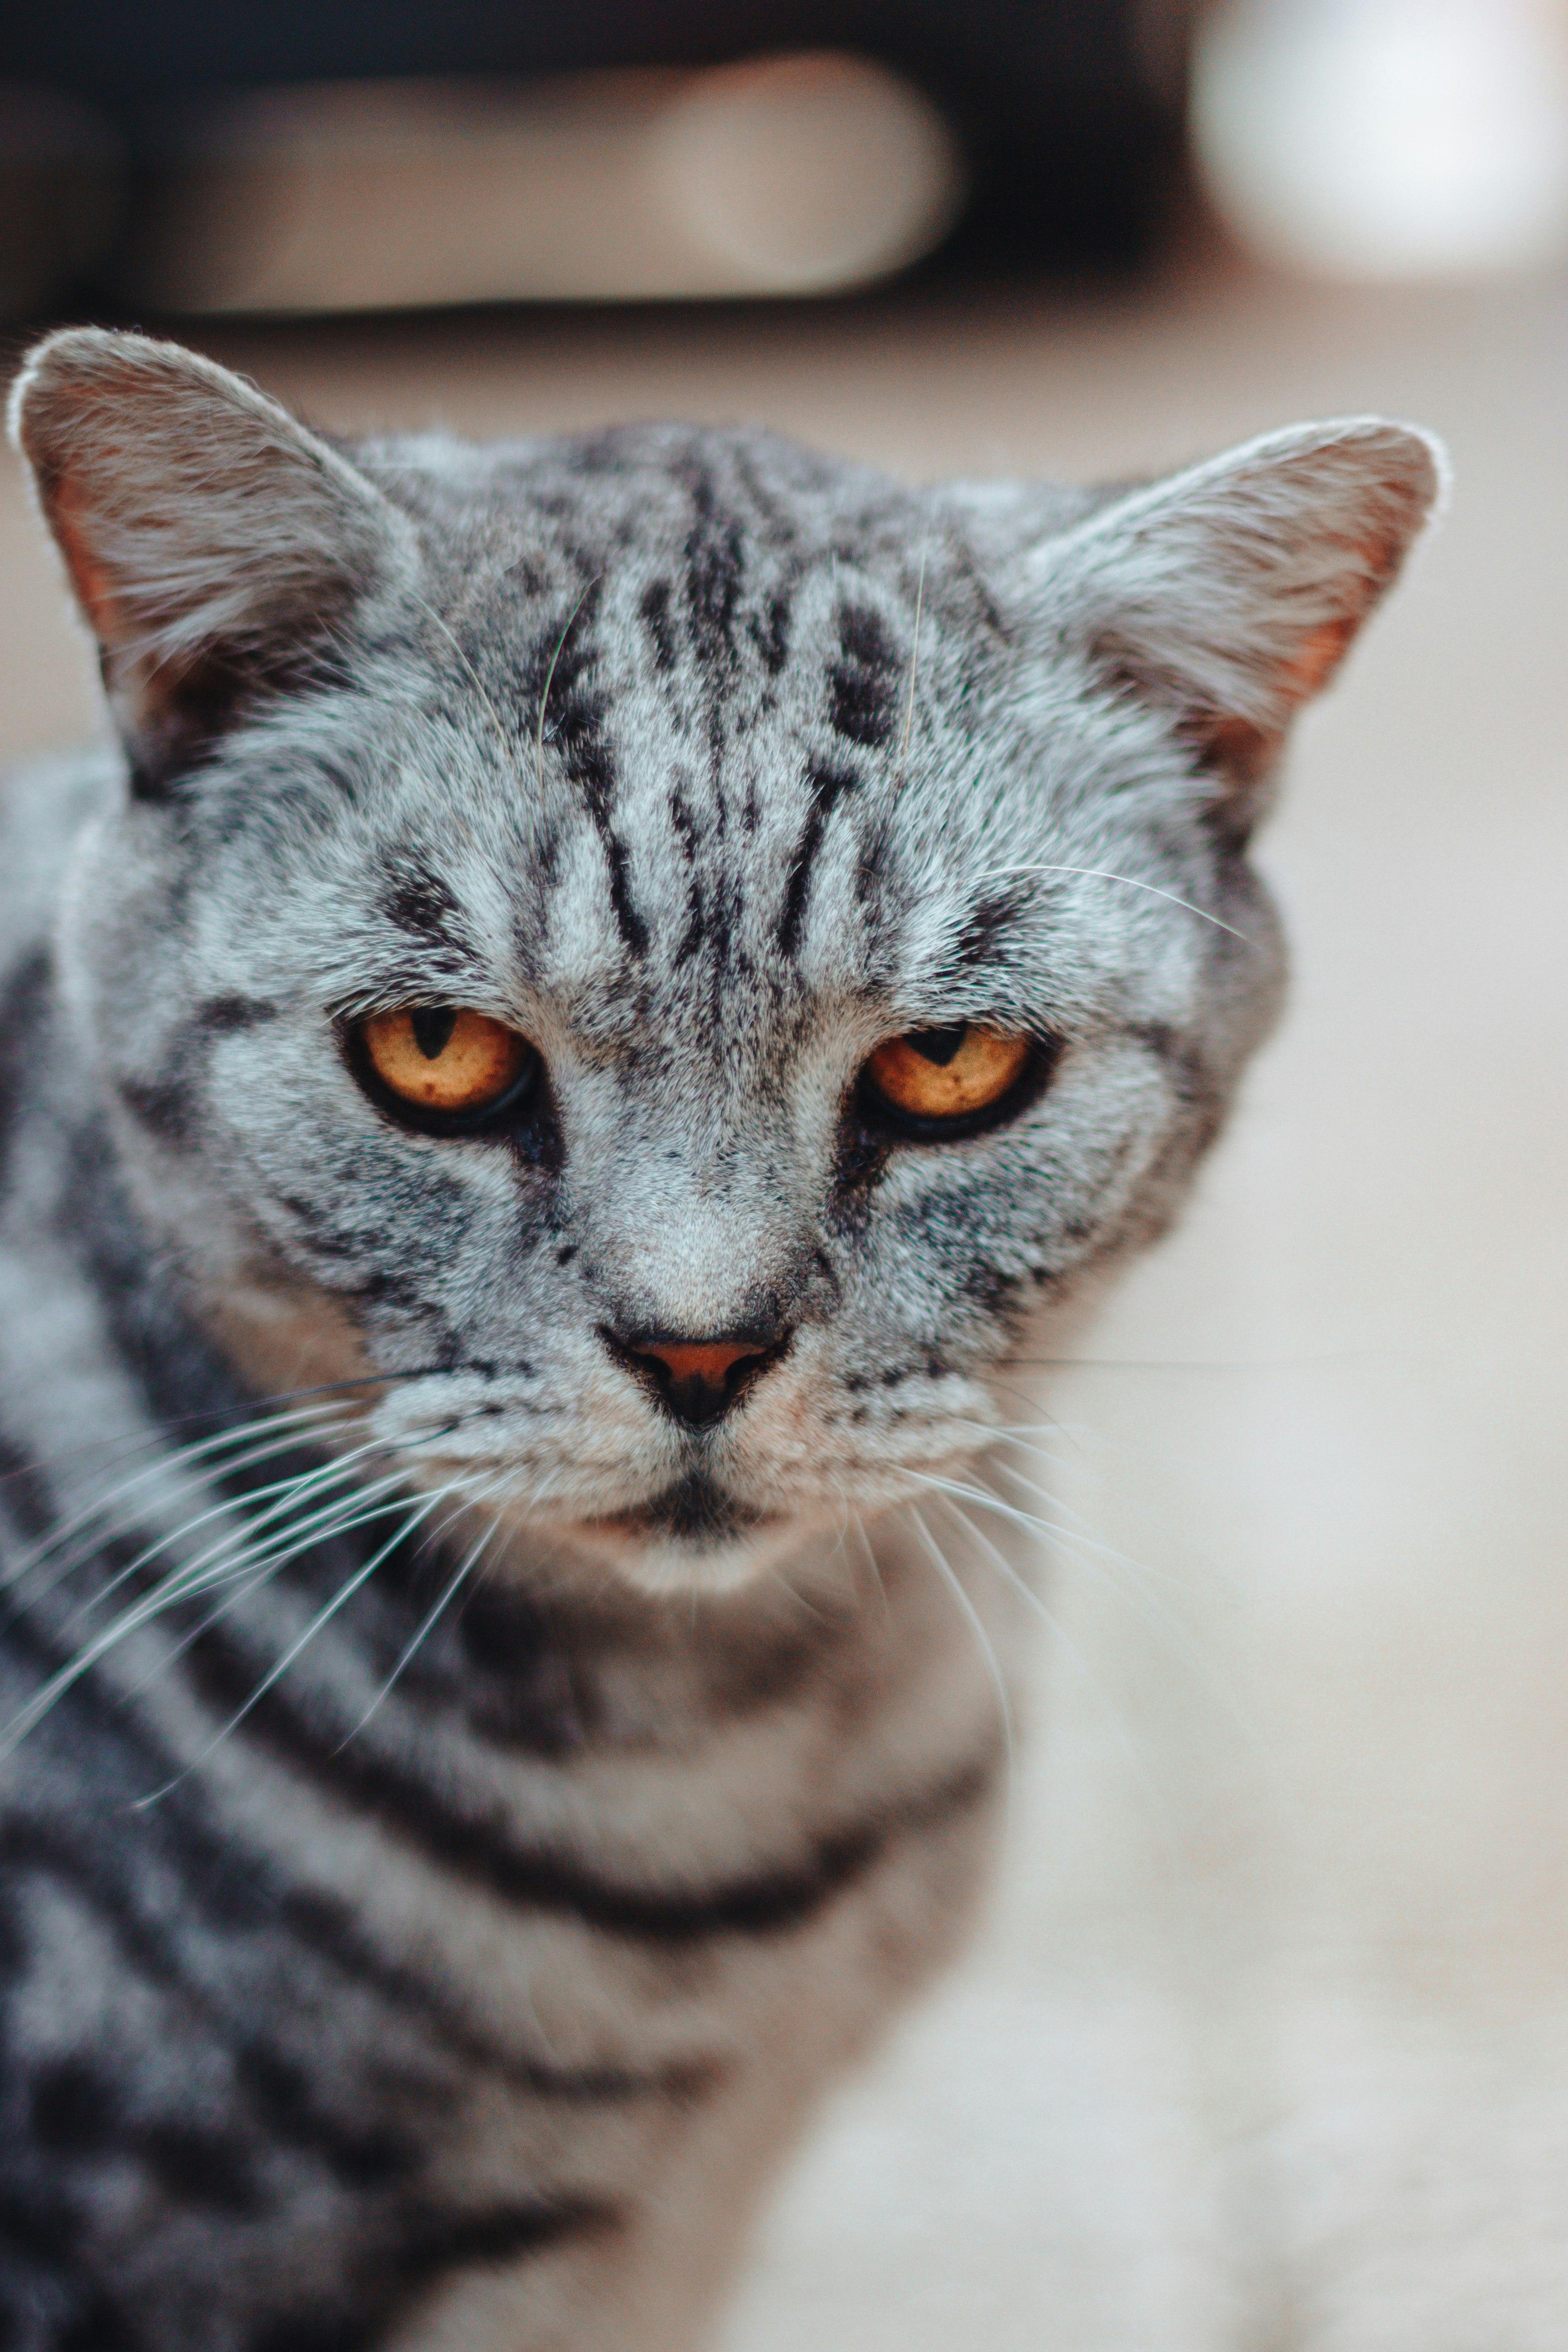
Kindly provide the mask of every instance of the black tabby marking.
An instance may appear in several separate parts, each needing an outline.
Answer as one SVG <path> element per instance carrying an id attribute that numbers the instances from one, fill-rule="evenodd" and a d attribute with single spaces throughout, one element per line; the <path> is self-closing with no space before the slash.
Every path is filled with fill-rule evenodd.
<path id="1" fill-rule="evenodd" d="M 840 796 L 855 788 L 856 778 L 845 771 L 814 765 L 807 774 L 811 795 L 808 816 L 788 873 L 784 908 L 778 930 L 779 946 L 786 955 L 794 953 L 798 942 L 811 877 L 811 869 L 834 808 Z"/>
<path id="2" fill-rule="evenodd" d="M 519 1845 L 500 1820 L 458 1810 L 433 1784 L 416 1779 L 393 1756 L 372 1753 L 365 1738 L 344 1746 L 342 1730 L 314 1722 L 301 1696 L 278 1684 L 257 1698 L 259 1671 L 236 1649 L 222 1626 L 205 1633 L 191 1651 L 193 1678 L 215 1709 L 229 1714 L 247 1705 L 246 1733 L 334 1787 L 342 1798 L 371 1811 L 438 1866 L 526 1908 L 571 1915 L 607 1932 L 654 1944 L 690 1944 L 727 1934 L 770 1934 L 805 1925 L 871 1872 L 900 1836 L 973 1807 L 986 1792 L 995 1766 L 991 1756 L 926 1790 L 884 1804 L 878 1816 L 822 1838 L 806 1862 L 796 1867 L 749 1874 L 689 1891 L 665 1893 L 619 1885 L 561 1854 Z"/>
<path id="3" fill-rule="evenodd" d="M 445 961 L 461 968 L 473 955 L 473 946 L 458 904 L 447 882 L 426 863 L 418 859 L 400 867 L 392 885 L 381 898 L 380 910 L 386 919 Z"/>
<path id="4" fill-rule="evenodd" d="M 744 571 L 743 533 L 738 520 L 721 509 L 710 472 L 693 460 L 674 468 L 689 491 L 696 516 L 685 545 L 685 585 L 693 650 L 701 667 L 716 680 L 731 670 L 734 661 L 734 618 Z"/>
<path id="5" fill-rule="evenodd" d="M 656 667 L 662 673 L 668 674 L 676 667 L 677 650 L 669 615 L 671 588 L 669 581 L 661 578 L 651 581 L 642 593 L 639 609 L 653 645 Z"/>
<path id="6" fill-rule="evenodd" d="M 546 739 L 559 750 L 568 779 L 579 788 L 601 842 L 608 870 L 610 901 L 618 930 L 629 952 L 639 960 L 646 955 L 649 936 L 647 924 L 633 903 L 628 880 L 628 852 L 611 822 L 616 784 L 614 762 L 600 729 L 607 708 L 606 698 L 584 686 L 597 659 L 587 635 L 599 601 L 596 581 L 584 593 L 562 638 L 535 656 L 540 666 L 539 694 L 549 702 L 541 711 Z"/>
<path id="7" fill-rule="evenodd" d="M 625 2216 L 609 2200 L 563 2197 L 519 2200 L 476 2213 L 412 2213 L 397 2231 L 378 2232 L 373 2256 L 360 2261 L 347 2293 L 330 2301 L 297 2309 L 280 2320 L 269 2321 L 247 2339 L 244 2352 L 372 2352 L 406 2309 L 412 2310 L 440 2282 L 453 2273 L 514 2263 L 529 2256 L 542 2256 L 563 2244 L 601 2236 L 622 2226 Z"/>
<path id="8" fill-rule="evenodd" d="M 898 697 L 903 667 L 879 614 L 869 607 L 845 605 L 838 615 L 842 659 L 829 671 L 830 720 L 837 733 L 866 749 L 879 750 L 892 740 L 896 730 Z"/>
<path id="9" fill-rule="evenodd" d="M 50 1028 L 49 1009 L 54 961 L 47 946 L 39 946 L 14 970 L 0 1005 L 0 1181 L 8 1171 L 12 1141 L 29 1078 L 36 1075 L 34 1057 L 42 1051 Z"/>
<path id="10" fill-rule="evenodd" d="M 9 1437 L 0 1432 L 0 1499 L 20 1534 L 31 1543 L 39 1542 L 51 1532 L 57 1518 L 47 1479 L 42 1468 Z"/>
<path id="11" fill-rule="evenodd" d="M 782 673 L 788 659 L 793 607 L 792 599 L 781 591 L 769 596 L 761 610 L 751 616 L 750 628 L 768 677 L 776 677 Z"/>
<path id="12" fill-rule="evenodd" d="M 701 945 L 704 935 L 702 890 L 698 873 L 699 835 L 695 816 L 679 789 L 672 789 L 668 797 L 670 819 L 688 873 L 686 898 L 687 921 L 673 959 L 676 968 L 688 961 Z"/>

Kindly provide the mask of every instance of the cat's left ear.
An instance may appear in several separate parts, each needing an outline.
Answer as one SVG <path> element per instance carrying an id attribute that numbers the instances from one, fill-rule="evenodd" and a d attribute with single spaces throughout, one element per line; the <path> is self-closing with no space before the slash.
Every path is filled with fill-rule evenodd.
<path id="1" fill-rule="evenodd" d="M 1063 537 L 1039 544 L 1030 559 L 1032 606 L 1057 643 L 1076 647 L 1116 690 L 1131 691 L 1169 711 L 1199 764 L 1214 777 L 1217 809 L 1239 835 L 1253 823 L 1291 719 L 1331 679 L 1360 627 L 1393 582 L 1447 482 L 1442 446 L 1417 429 L 1370 417 L 1286 428 L 1110 503 Z"/>
<path id="2" fill-rule="evenodd" d="M 413 527 L 351 463 L 241 377 L 175 345 L 124 332 L 69 328 L 41 342 L 19 374 L 9 406 L 12 437 L 31 466 L 42 510 L 100 649 L 105 684 L 140 793 L 153 796 L 263 692 L 305 682 L 329 667 L 351 623 L 415 571 Z"/>

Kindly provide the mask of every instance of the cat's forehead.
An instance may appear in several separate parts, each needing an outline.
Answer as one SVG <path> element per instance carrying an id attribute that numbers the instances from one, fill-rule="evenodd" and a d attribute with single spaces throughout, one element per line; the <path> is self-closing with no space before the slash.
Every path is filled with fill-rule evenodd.
<path id="1" fill-rule="evenodd" d="M 862 467 L 830 462 L 762 433 L 646 427 L 481 453 L 436 451 L 426 467 L 389 478 L 420 519 L 442 612 L 509 698 L 549 699 L 548 733 L 563 732 L 562 705 L 573 697 L 658 696 L 671 713 L 735 740 L 761 716 L 817 699 L 833 730 L 860 749 L 885 749 L 895 732 L 900 676 L 917 654 L 915 617 L 923 619 L 927 647 L 946 630 L 1001 642 L 1006 631 L 967 538 L 932 499 Z"/>
<path id="2" fill-rule="evenodd" d="M 908 903 L 891 907 L 897 871 L 931 790 L 932 737 L 947 738 L 948 786 L 962 791 L 963 732 L 952 713 L 966 687 L 1005 654 L 1005 632 L 967 550 L 912 492 L 761 437 L 647 429 L 487 457 L 484 467 L 397 487 L 422 513 L 444 611 L 433 650 L 468 672 L 479 799 L 515 801 L 491 828 L 515 888 L 517 934 L 555 987 L 623 1000 L 628 982 L 699 973 L 787 997 L 800 986 L 889 986 L 921 942 Z M 445 866 L 474 784 L 459 772 L 410 813 L 426 865 Z M 966 891 L 962 824 L 947 824 L 947 856 L 925 858 L 928 898 Z"/>

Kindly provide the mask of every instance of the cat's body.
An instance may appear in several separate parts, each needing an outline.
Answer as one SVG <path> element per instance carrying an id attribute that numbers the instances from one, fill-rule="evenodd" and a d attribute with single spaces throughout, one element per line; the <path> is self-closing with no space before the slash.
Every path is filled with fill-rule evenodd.
<path id="1" fill-rule="evenodd" d="M 17 409 L 46 509 L 100 639 L 128 755 L 37 773 L 10 805 L 0 1408 L 12 1596 L 0 1716 L 27 1732 L 5 1766 L 0 2338 L 33 2352 L 291 2352 L 689 2346 L 701 2334 L 759 2191 L 821 2086 L 956 1942 L 982 1874 L 1005 1751 L 1010 1527 L 971 1465 L 1016 1411 L 1011 1368 L 1077 1313 L 1093 1279 L 1167 1223 L 1278 998 L 1279 946 L 1244 846 L 1284 729 L 1394 572 L 1434 486 L 1426 445 L 1381 425 L 1302 429 L 1147 493 L 912 492 L 757 436 L 656 429 L 486 454 L 428 440 L 334 452 L 217 371 L 135 339 L 72 335 L 44 347 Z M 460 1116 L 389 1092 L 375 1023 L 447 1005 L 514 1047 L 522 1078 Z M 918 1117 L 876 1074 L 912 1037 L 919 1084 L 995 1053 L 1001 1078 Z"/>

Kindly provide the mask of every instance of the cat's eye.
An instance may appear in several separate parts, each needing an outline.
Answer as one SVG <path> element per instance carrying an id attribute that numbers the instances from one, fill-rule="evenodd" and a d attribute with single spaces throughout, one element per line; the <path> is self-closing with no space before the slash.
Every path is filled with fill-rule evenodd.
<path id="1" fill-rule="evenodd" d="M 354 1037 L 367 1070 L 383 1089 L 402 1104 L 437 1121 L 458 1123 L 484 1117 L 523 1090 L 538 1059 L 535 1049 L 521 1034 L 489 1015 L 459 1007 L 413 1007 L 375 1014 L 359 1025 Z"/>
<path id="2" fill-rule="evenodd" d="M 962 1024 L 907 1033 L 879 1046 L 865 1067 L 864 1081 L 873 1102 L 923 1132 L 940 1132 L 944 1126 L 965 1127 L 1007 1101 L 1038 1059 L 1033 1039 L 972 1024 Z"/>

